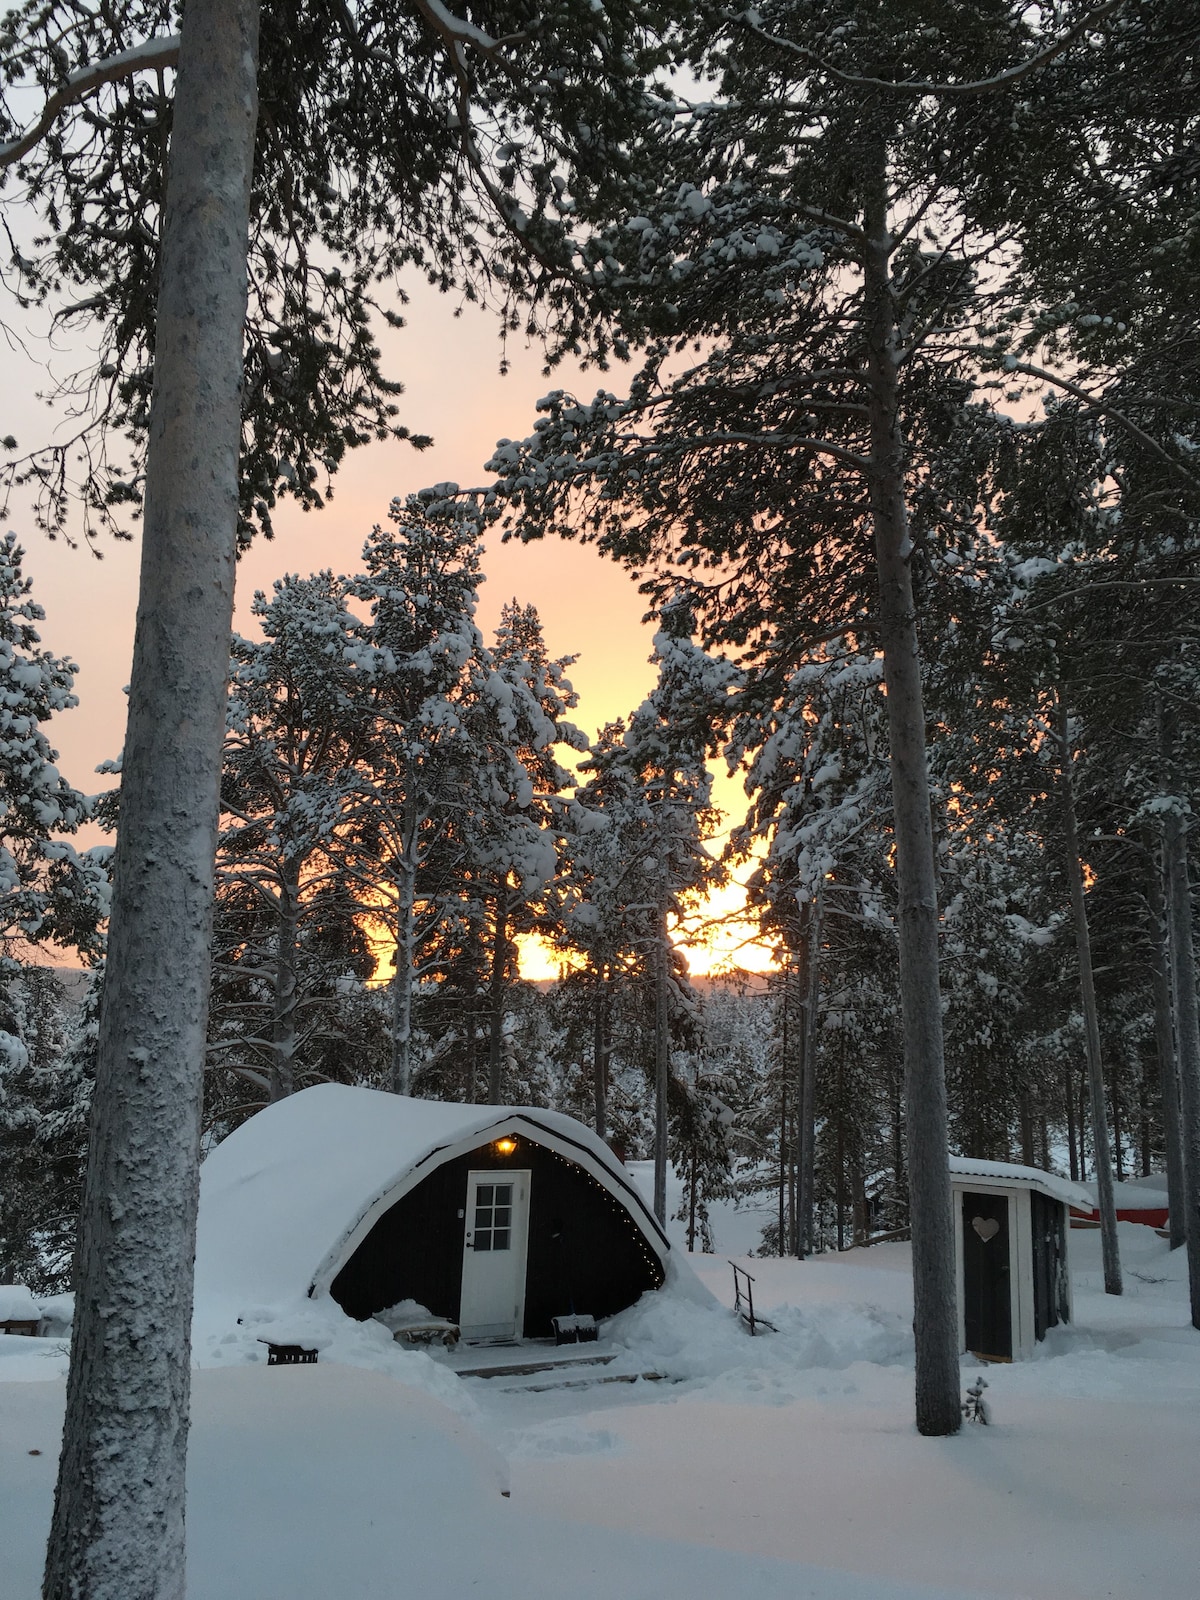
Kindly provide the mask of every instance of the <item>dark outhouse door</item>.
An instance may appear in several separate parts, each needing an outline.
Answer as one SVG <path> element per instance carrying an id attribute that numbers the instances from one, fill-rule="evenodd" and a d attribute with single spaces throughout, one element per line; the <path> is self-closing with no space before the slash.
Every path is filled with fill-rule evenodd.
<path id="1" fill-rule="evenodd" d="M 1011 1359 L 1013 1350 L 1011 1279 L 1009 1257 L 1010 1205 L 1006 1195 L 963 1192 L 962 1205 L 965 1338 L 966 1350 L 982 1358 Z"/>
<path id="2" fill-rule="evenodd" d="M 1035 1336 L 1040 1342 L 1045 1336 L 1047 1329 L 1067 1320 L 1065 1268 L 1064 1205 L 1038 1192 L 1030 1195 L 1033 1255 Z"/>

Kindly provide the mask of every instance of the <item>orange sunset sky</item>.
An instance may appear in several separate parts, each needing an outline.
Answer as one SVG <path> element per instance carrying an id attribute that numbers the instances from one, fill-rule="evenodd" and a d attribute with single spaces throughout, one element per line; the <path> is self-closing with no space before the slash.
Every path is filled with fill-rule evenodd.
<path id="1" fill-rule="evenodd" d="M 553 387 L 571 387 L 587 397 L 599 386 L 622 388 L 623 372 L 606 375 L 563 368 L 545 377 L 539 351 L 509 342 L 510 373 L 500 377 L 501 348 L 494 319 L 468 305 L 456 319 L 453 301 L 419 284 L 412 288 L 407 329 L 384 335 L 389 374 L 404 381 L 400 421 L 435 438 L 434 447 L 420 454 L 405 444 L 370 445 L 351 453 L 336 480 L 334 497 L 323 512 L 304 515 L 289 501 L 278 508 L 274 541 L 258 540 L 239 565 L 236 626 L 249 632 L 251 595 L 286 572 L 355 569 L 365 533 L 385 517 L 391 500 L 438 481 L 476 484 L 497 437 L 531 432 L 537 398 Z M 537 605 L 552 654 L 579 656 L 569 675 L 581 699 L 573 719 L 591 735 L 606 721 L 629 712 L 653 686 L 652 627 L 642 622 L 644 603 L 626 572 L 588 548 L 554 539 L 529 546 L 501 544 L 497 536 L 486 550 L 479 622 L 488 637 L 506 599 Z M 40 535 L 19 489 L 10 498 L 7 523 L 24 545 L 35 597 L 47 612 L 42 637 L 51 648 L 76 660 L 79 708 L 55 718 L 48 731 L 66 777 L 87 793 L 101 786 L 93 770 L 120 750 L 136 600 L 138 543 L 103 542 L 103 559 Z M 77 355 L 30 343 L 30 358 L 10 347 L 0 354 L 0 433 L 13 433 L 23 449 L 49 436 L 55 417 L 36 397 L 48 384 L 40 359 L 61 375 L 79 364 Z M 760 970 L 770 964 L 766 951 L 746 947 L 747 928 L 685 941 L 692 971 L 707 973 L 737 950 L 736 964 Z M 730 824 L 743 804 L 740 781 L 726 779 L 721 768 L 716 797 Z M 531 978 L 556 975 L 538 949 L 524 949 L 521 970 Z M 736 888 L 723 892 L 712 910 L 728 913 L 740 899 Z"/>

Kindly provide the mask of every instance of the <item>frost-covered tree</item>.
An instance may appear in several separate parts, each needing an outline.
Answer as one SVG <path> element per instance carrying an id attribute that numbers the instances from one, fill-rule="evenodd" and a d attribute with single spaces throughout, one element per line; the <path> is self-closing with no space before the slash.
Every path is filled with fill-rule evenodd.
<path id="1" fill-rule="evenodd" d="M 1066 402 L 1055 405 L 1038 434 L 1018 441 L 1002 475 L 1005 490 L 997 525 L 1022 563 L 999 619 L 1000 637 L 1021 647 L 1008 653 L 1006 694 L 1021 681 L 1052 747 L 1069 747 L 1075 843 L 1063 846 L 1066 863 L 1082 858 L 1073 892 L 1076 928 L 1084 926 L 1080 911 L 1104 898 L 1109 913 L 1098 921 L 1090 917 L 1089 943 L 1099 938 L 1098 970 L 1139 957 L 1118 992 L 1097 987 L 1083 1008 L 1089 1058 L 1098 1062 L 1103 1042 L 1128 1037 L 1115 1014 L 1127 1011 L 1131 978 L 1139 981 L 1156 1031 L 1163 1137 L 1179 1210 L 1200 1202 L 1185 1193 L 1182 1149 L 1200 1111 L 1200 1084 L 1188 1100 L 1188 1029 L 1173 1028 L 1170 935 L 1164 863 L 1172 851 L 1182 868 L 1180 902 L 1188 904 L 1186 825 L 1176 833 L 1172 819 L 1188 817 L 1195 770 L 1194 686 L 1196 649 L 1193 580 L 1200 501 L 1152 449 L 1118 423 Z M 1109 1104 L 1119 1121 L 1122 1099 L 1106 1093 L 1092 1070 L 1093 1143 L 1103 1160 Z M 1195 990 L 1194 982 L 1175 979 L 1175 1011 Z M 1174 925 L 1185 963 L 1191 913 Z M 1181 766 L 1167 757 L 1163 735 L 1180 739 Z M 1084 867 L 1096 886 L 1084 892 Z"/>
<path id="2" fill-rule="evenodd" d="M 68 1060 L 68 1007 L 62 986 L 51 971 L 27 964 L 31 948 L 45 943 L 76 952 L 94 964 L 103 948 L 102 920 L 107 907 L 106 849 L 78 852 L 69 837 L 91 813 L 89 803 L 61 776 L 45 727 L 51 716 L 76 705 L 73 664 L 44 648 L 38 629 L 45 616 L 22 569 L 23 552 L 11 532 L 0 543 L 0 1168 L 0 1273 L 48 1291 L 64 1287 L 72 1273 L 84 1140 L 79 1118 L 79 1076 Z"/>
<path id="3" fill-rule="evenodd" d="M 614 724 L 582 767 L 594 775 L 578 796 L 584 807 L 598 810 L 608 826 L 595 836 L 586 931 L 596 953 L 610 965 L 615 953 L 630 957 L 647 977 L 653 1001 L 654 1203 L 659 1220 L 665 1220 L 670 1103 L 672 1014 L 687 1008 L 686 981 L 670 938 L 670 926 L 694 900 L 723 879 L 723 869 L 704 846 L 716 823 L 707 758 L 713 749 L 714 731 L 725 720 L 729 690 L 737 674 L 727 661 L 711 657 L 691 640 L 687 608 L 674 608 L 654 641 L 659 681 L 622 729 Z"/>
<path id="4" fill-rule="evenodd" d="M 878 643 L 884 665 L 898 893 L 899 965 L 909 1102 L 907 1124 L 916 1306 L 918 1427 L 925 1433 L 955 1432 L 959 1415 L 938 945 L 937 879 L 919 637 L 931 643 L 915 581 L 922 551 L 973 531 L 987 485 L 973 440 L 996 422 L 972 386 L 1034 367 L 1055 326 L 1028 303 L 1003 215 L 977 203 L 982 184 L 1029 187 L 1026 139 L 1002 136 L 1046 75 L 1096 84 L 1120 47 L 1119 4 L 1093 14 L 1005 5 L 950 13 L 936 4 L 908 7 L 902 16 L 868 3 L 829 7 L 778 0 L 751 12 L 703 12 L 690 39 L 690 61 L 713 85 L 695 107 L 679 99 L 662 142 L 662 181 L 630 202 L 591 256 L 596 276 L 620 303 L 625 332 L 644 349 L 643 367 L 625 400 L 604 392 L 590 405 L 550 395 L 535 437 L 497 450 L 498 491 L 520 503 L 525 535 L 581 530 L 643 574 L 653 595 L 689 586 L 711 641 L 730 641 L 756 662 L 777 637 L 798 657 L 830 633 L 853 631 Z M 1055 195 L 1055 141 L 1042 138 L 1039 195 Z"/>
<path id="5" fill-rule="evenodd" d="M 550 657 L 537 608 L 514 601 L 504 606 L 490 655 L 492 671 L 483 684 L 486 764 L 472 789 L 471 866 L 465 891 L 484 913 L 479 926 L 487 952 L 488 1036 L 487 1099 L 494 1104 L 502 1101 L 502 1049 L 507 988 L 517 969 L 517 935 L 549 932 L 556 915 L 554 885 L 570 775 L 558 759 L 556 746 L 585 747 L 585 737 L 566 717 L 578 698 L 566 674 L 573 657 Z"/>
<path id="6" fill-rule="evenodd" d="M 46 1595 L 181 1593 L 189 1278 L 204 1048 L 214 846 L 236 542 L 284 487 L 313 504 L 349 444 L 395 432 L 394 387 L 381 373 L 370 327 L 373 288 L 409 264 L 442 287 L 495 285 L 506 318 L 538 287 L 570 331 L 594 324 L 560 270 L 570 265 L 565 230 L 626 165 L 627 140 L 648 109 L 640 70 L 656 57 L 655 13 L 617 3 L 600 11 L 574 0 L 551 27 L 539 7 L 513 3 L 464 21 L 440 4 L 260 8 L 256 0 L 189 0 L 177 37 L 175 8 L 155 0 L 106 11 L 25 5 L 3 21 L 0 167 L 18 177 L 3 203 L 33 207 L 48 240 L 38 258 L 13 257 L 23 298 L 64 291 L 78 320 L 93 319 L 104 354 L 86 386 L 106 423 L 135 437 L 135 470 L 114 470 L 92 449 L 83 496 L 93 511 L 136 500 L 144 508 L 141 595 L 132 677 L 83 1252 L 85 1292 L 74 1330 L 68 1417 L 46 1578 Z M 36 471 L 51 486 L 47 519 L 57 521 L 79 440 Z M 151 1370 L 133 1355 L 148 1303 L 171 1348 Z"/>
<path id="7" fill-rule="evenodd" d="M 64 835 L 74 834 L 89 814 L 89 804 L 60 773 L 44 726 L 52 715 L 75 706 L 74 664 L 44 648 L 38 628 L 46 613 L 32 598 L 32 581 L 23 574 L 23 551 L 11 532 L 0 542 L 0 940 L 6 949 L 46 941 L 95 957 L 102 946 L 98 924 L 107 907 L 106 852 L 79 853 Z"/>
<path id="8" fill-rule="evenodd" d="M 0 1282 L 25 1282 L 37 1293 L 53 1293 L 71 1287 L 84 1159 L 91 1064 L 79 1043 L 95 1013 L 80 1018 L 60 977 L 48 968 L 10 966 L 0 978 L 0 1163 L 4 1176 L 0 1189 Z"/>
<path id="9" fill-rule="evenodd" d="M 414 996 L 420 981 L 438 969 L 436 930 L 447 906 L 446 888 L 465 867 L 465 842 L 471 833 L 469 801 L 479 762 L 487 759 L 474 740 L 489 667 L 474 616 L 481 574 L 477 523 L 464 518 L 431 519 L 416 499 L 391 507 L 389 528 L 376 527 L 364 549 L 365 572 L 351 584 L 355 596 L 371 608 L 366 636 L 374 653 L 375 676 L 369 741 L 350 781 L 346 818 L 355 843 L 349 869 L 360 897 L 369 898 L 393 943 L 390 1086 L 397 1093 L 409 1093 L 413 1074 Z"/>
<path id="10" fill-rule="evenodd" d="M 336 1001 L 338 979 L 356 964 L 351 950 L 329 950 L 311 932 L 332 925 L 334 900 L 353 901 L 345 886 L 346 808 L 356 789 L 355 766 L 369 738 L 375 659 L 362 624 L 348 609 L 346 584 L 326 572 L 304 579 L 288 577 L 276 582 L 272 595 L 256 594 L 253 609 L 263 637 L 233 640 L 228 722 L 222 786 L 222 826 L 218 844 L 218 908 L 214 954 L 216 985 L 210 1024 L 210 1058 L 219 1069 L 233 1072 L 272 1101 L 297 1089 Z M 357 965 L 371 962 L 360 936 Z M 347 905 L 351 923 L 358 907 Z"/>
<path id="11" fill-rule="evenodd" d="M 890 839 L 890 802 L 886 780 L 887 731 L 880 655 L 852 638 L 832 638 L 812 659 L 774 681 L 764 673 L 749 690 L 734 729 L 730 758 L 748 756 L 749 813 L 730 841 L 734 856 L 757 858 L 747 881 L 749 900 L 783 967 L 780 1008 L 778 1104 L 780 1150 L 786 1147 L 787 1192 L 797 1195 L 787 1228 L 780 1227 L 779 1247 L 802 1256 L 812 1247 L 816 1180 L 817 1060 L 821 1036 L 824 951 L 832 919 L 847 918 L 892 931 L 892 903 L 887 856 Z"/>

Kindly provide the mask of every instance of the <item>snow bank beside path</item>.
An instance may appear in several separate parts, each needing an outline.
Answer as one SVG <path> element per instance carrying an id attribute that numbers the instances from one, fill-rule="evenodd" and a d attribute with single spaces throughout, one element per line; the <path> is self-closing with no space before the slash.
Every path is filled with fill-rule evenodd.
<path id="1" fill-rule="evenodd" d="M 769 1315 L 776 1328 L 753 1337 L 725 1306 L 692 1304 L 670 1294 L 648 1295 L 606 1324 L 603 1335 L 641 1371 L 655 1371 L 692 1384 L 714 1399 L 734 1393 L 781 1401 L 812 1390 L 814 1371 L 839 1370 L 861 1362 L 887 1365 L 912 1361 L 911 1315 L 867 1305 L 770 1305 Z"/>

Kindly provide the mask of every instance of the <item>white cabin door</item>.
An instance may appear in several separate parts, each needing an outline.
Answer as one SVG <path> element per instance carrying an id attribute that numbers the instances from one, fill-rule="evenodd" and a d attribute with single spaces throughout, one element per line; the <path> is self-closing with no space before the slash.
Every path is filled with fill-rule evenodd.
<path id="1" fill-rule="evenodd" d="M 459 1323 L 464 1340 L 511 1339 L 520 1336 L 523 1321 L 529 1204 L 530 1172 L 501 1169 L 468 1173 L 461 1294 Z"/>

